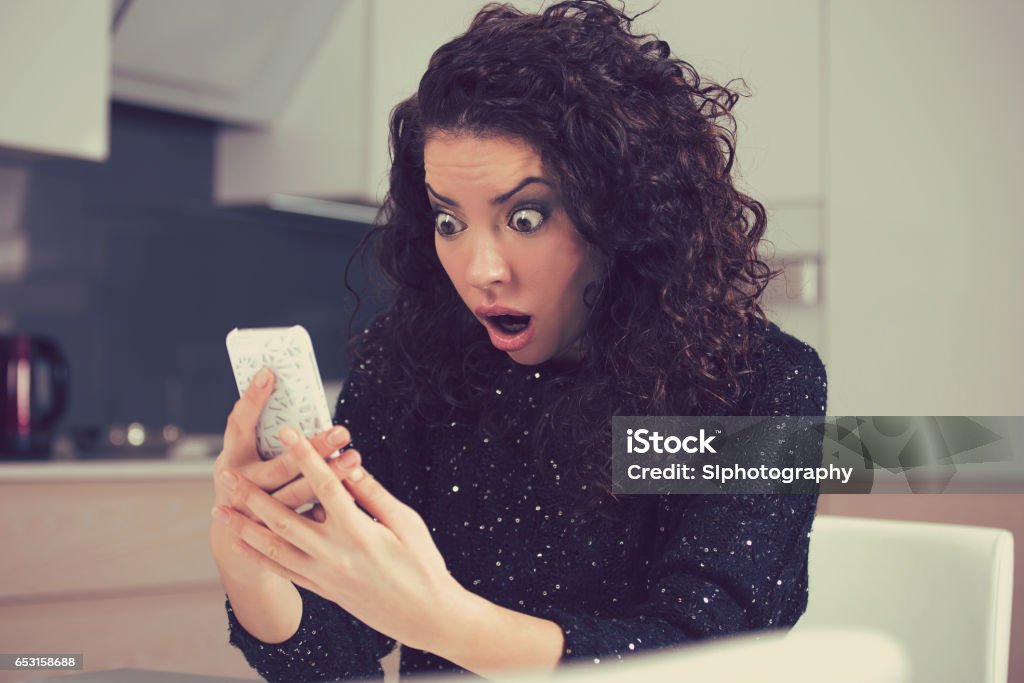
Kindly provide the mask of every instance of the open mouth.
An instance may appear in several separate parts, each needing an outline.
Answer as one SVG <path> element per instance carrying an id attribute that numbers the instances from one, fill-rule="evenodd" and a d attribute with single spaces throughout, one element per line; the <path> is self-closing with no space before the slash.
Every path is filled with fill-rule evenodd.
<path id="1" fill-rule="evenodd" d="M 506 334 L 516 334 L 526 329 L 529 325 L 531 316 L 527 315 L 497 315 L 495 316 L 488 316 L 488 321 L 490 322 L 501 331 Z"/>

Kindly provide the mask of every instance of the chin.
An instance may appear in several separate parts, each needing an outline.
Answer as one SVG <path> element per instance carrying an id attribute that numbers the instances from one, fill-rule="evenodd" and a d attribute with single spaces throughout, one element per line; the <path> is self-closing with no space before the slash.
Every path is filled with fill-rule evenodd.
<path id="1" fill-rule="evenodd" d="M 506 353 L 512 360 L 521 365 L 528 366 L 533 366 L 542 363 L 551 358 L 552 353 L 540 353 L 529 347 L 516 351 Z"/>
<path id="2" fill-rule="evenodd" d="M 536 365 L 543 361 L 534 360 L 529 354 L 524 351 L 518 352 L 507 352 L 507 354 L 512 360 L 521 365 L 528 366 Z"/>

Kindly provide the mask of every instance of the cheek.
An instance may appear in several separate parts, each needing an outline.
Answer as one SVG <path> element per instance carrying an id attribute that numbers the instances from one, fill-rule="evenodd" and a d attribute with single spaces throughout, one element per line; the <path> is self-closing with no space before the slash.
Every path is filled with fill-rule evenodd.
<path id="1" fill-rule="evenodd" d="M 577 253 L 562 249 L 555 258 L 535 259 L 529 261 L 529 276 L 534 284 L 533 289 L 541 299 L 545 308 L 556 312 L 563 317 L 570 314 L 582 305 L 582 292 L 589 280 L 585 264 Z"/>

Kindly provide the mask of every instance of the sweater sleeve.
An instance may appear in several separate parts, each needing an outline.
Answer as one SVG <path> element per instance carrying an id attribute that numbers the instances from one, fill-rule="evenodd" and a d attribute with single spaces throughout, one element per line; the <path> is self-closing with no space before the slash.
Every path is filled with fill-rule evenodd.
<path id="1" fill-rule="evenodd" d="M 710 495 L 660 495 L 655 516 L 655 544 L 646 580 L 644 599 L 613 616 L 566 609 L 549 609 L 536 615 L 557 622 L 564 634 L 563 660 L 580 659 L 597 663 L 616 661 L 633 652 L 764 629 L 792 627 L 807 607 L 807 563 L 810 532 L 817 504 L 816 494 Z M 814 349 L 775 329 L 772 348 L 765 358 L 766 381 L 753 404 L 753 415 L 825 415 L 825 370 Z"/>
<path id="2" fill-rule="evenodd" d="M 241 650 L 247 662 L 268 681 L 285 681 L 290 682 L 358 679 L 384 676 L 379 660 L 395 647 L 394 640 L 367 626 L 334 603 L 296 585 L 303 602 L 303 613 L 298 630 L 291 638 L 279 644 L 267 644 L 252 636 L 237 620 L 229 600 L 225 602 L 229 623 L 229 642 Z M 337 402 L 334 423 L 346 425 L 352 434 L 352 445 L 360 452 L 364 466 L 382 481 L 387 481 L 390 471 L 389 455 L 379 434 L 378 417 L 381 406 L 372 390 L 373 378 L 356 360 Z"/>
<path id="3" fill-rule="evenodd" d="M 619 659 L 633 652 L 767 628 L 792 626 L 806 606 L 806 572 L 808 537 L 816 503 L 816 495 L 736 495 L 662 496 L 656 516 L 660 547 L 648 573 L 645 602 L 624 609 L 622 615 L 613 617 L 553 608 L 537 615 L 555 622 L 562 628 L 564 638 L 563 659 L 585 658 L 596 663 Z"/>
<path id="4" fill-rule="evenodd" d="M 267 644 L 254 637 L 238 622 L 229 600 L 225 602 L 229 623 L 229 643 L 241 650 L 247 662 L 267 681 L 287 683 L 360 679 L 384 676 L 379 660 L 394 646 L 394 642 L 374 631 L 336 605 L 301 587 L 296 586 L 303 602 L 303 614 L 298 630 L 292 637 L 281 643 Z"/>

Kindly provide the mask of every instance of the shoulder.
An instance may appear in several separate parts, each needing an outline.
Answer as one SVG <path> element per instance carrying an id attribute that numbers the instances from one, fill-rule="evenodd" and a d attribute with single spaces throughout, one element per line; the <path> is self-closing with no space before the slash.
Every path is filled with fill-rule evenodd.
<path id="1" fill-rule="evenodd" d="M 769 322 L 762 337 L 762 343 L 755 356 L 755 375 L 748 401 L 751 415 L 825 415 L 827 402 L 827 374 L 824 365 L 815 349 L 808 344 L 781 330 L 776 324 Z"/>
<path id="2" fill-rule="evenodd" d="M 339 397 L 338 408 L 349 401 L 354 402 L 357 398 L 360 403 L 364 404 L 371 400 L 377 402 L 380 398 L 377 390 L 382 383 L 379 371 L 384 365 L 385 344 L 383 340 L 386 315 L 382 313 L 366 323 L 363 329 L 349 340 L 347 346 L 349 358 L 349 370 L 343 384 L 343 391 Z"/>
<path id="3" fill-rule="evenodd" d="M 373 374 L 377 376 L 373 383 L 380 384 L 383 371 L 389 366 L 388 360 L 394 358 L 396 351 L 394 341 L 393 322 L 395 313 L 389 309 L 376 314 L 364 323 L 357 333 L 351 336 L 345 345 L 349 361 L 349 374 L 359 382 L 363 374 Z"/>

